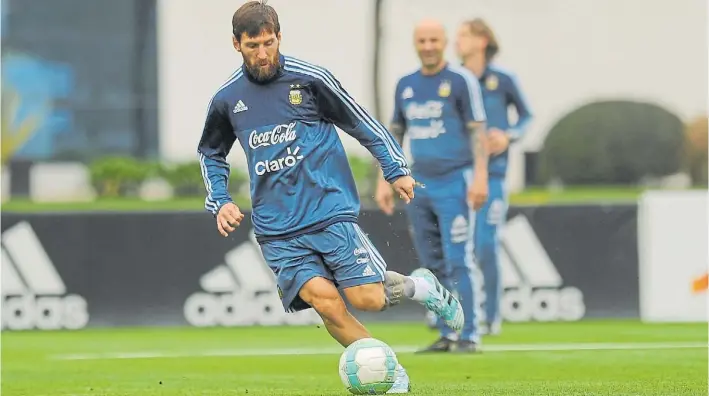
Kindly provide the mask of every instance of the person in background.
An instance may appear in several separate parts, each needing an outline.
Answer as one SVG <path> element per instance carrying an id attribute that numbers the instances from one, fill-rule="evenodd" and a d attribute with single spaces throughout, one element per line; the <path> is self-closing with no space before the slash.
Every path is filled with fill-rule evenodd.
<path id="1" fill-rule="evenodd" d="M 428 19 L 419 22 L 414 31 L 414 45 L 421 62 L 419 69 L 399 79 L 394 100 L 395 104 L 390 131 L 400 144 L 405 136 L 409 138 L 412 158 L 412 175 L 425 185 L 407 207 L 414 245 L 422 266 L 435 274 L 444 286 L 457 291 L 464 314 L 464 326 L 461 332 L 451 328 L 442 320 L 438 320 L 439 339 L 419 352 L 458 352 L 473 353 L 478 351 L 479 343 L 474 296 L 473 257 L 474 210 L 478 210 L 487 199 L 488 155 L 484 110 L 478 81 L 470 71 L 445 59 L 444 53 L 447 43 L 445 29 L 439 21 Z M 381 176 L 375 199 L 382 211 L 391 216 L 394 209 L 393 189 Z"/>
<path id="2" fill-rule="evenodd" d="M 487 116 L 488 142 L 490 153 L 488 169 L 489 197 L 481 209 L 476 213 L 475 230 L 475 256 L 484 276 L 485 306 L 485 323 L 480 330 L 482 334 L 498 334 L 501 328 L 500 301 L 502 291 L 499 267 L 499 227 L 505 221 L 508 205 L 505 183 L 508 164 L 509 145 L 522 137 L 532 117 L 531 111 L 514 74 L 493 64 L 492 61 L 499 52 L 500 47 L 494 32 L 484 20 L 478 18 L 463 23 L 459 28 L 457 35 L 456 49 L 464 67 L 472 72 L 478 79 L 482 92 L 485 111 Z M 508 110 L 512 107 L 517 115 L 516 123 L 510 119 Z"/>

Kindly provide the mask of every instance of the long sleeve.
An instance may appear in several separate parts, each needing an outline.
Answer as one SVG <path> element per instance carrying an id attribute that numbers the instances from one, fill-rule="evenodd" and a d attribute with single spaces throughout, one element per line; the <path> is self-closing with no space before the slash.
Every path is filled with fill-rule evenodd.
<path id="1" fill-rule="evenodd" d="M 410 171 L 401 147 L 393 137 L 390 132 L 351 97 L 343 88 L 337 79 L 330 73 L 324 70 L 322 76 L 315 80 L 315 91 L 322 116 L 359 141 L 379 161 L 384 177 L 389 183 L 402 176 L 410 175 Z"/>
<path id="2" fill-rule="evenodd" d="M 513 142 L 521 138 L 524 134 L 532 118 L 532 114 L 527 101 L 521 90 L 517 79 L 513 76 L 509 76 L 510 80 L 510 88 L 507 94 L 508 103 L 510 103 L 514 106 L 518 116 L 518 119 L 516 123 L 508 132 L 509 136 Z"/>
<path id="3" fill-rule="evenodd" d="M 207 192 L 207 196 L 205 200 L 205 209 L 215 217 L 223 204 L 233 201 L 228 191 L 228 180 L 230 173 L 230 166 L 226 159 L 236 139 L 226 112 L 225 104 L 214 98 L 210 103 L 202 135 L 198 147 L 198 152 L 201 170 Z"/>

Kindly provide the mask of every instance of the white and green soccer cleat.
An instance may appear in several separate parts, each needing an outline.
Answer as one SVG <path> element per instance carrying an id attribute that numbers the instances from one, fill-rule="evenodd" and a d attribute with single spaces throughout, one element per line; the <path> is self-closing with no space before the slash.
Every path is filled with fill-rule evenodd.
<path id="1" fill-rule="evenodd" d="M 404 394 L 409 393 L 411 389 L 410 380 L 408 375 L 405 369 L 399 364 L 396 369 L 395 381 L 393 385 L 386 393 L 389 394 Z"/>
<path id="2" fill-rule="evenodd" d="M 419 268 L 412 272 L 411 277 L 422 279 L 431 286 L 428 297 L 422 302 L 425 307 L 443 319 L 450 328 L 455 331 L 459 331 L 463 328 L 464 320 L 464 313 L 461 304 L 450 291 L 443 287 L 434 274 L 429 269 Z"/>

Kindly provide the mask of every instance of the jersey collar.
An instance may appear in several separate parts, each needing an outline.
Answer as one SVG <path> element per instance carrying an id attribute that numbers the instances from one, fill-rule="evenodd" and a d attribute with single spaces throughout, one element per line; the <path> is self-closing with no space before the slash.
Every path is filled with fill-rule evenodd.
<path id="1" fill-rule="evenodd" d="M 447 61 L 446 61 L 441 69 L 436 74 L 428 75 L 422 73 L 422 68 L 419 69 L 419 72 L 422 76 L 427 77 L 434 77 L 438 76 L 449 68 L 450 63 Z"/>
<path id="2" fill-rule="evenodd" d="M 490 63 L 486 64 L 484 71 L 478 79 L 480 81 L 482 81 L 486 79 L 491 72 L 490 67 Z M 461 67 L 466 68 L 464 64 L 464 63 L 461 62 L 460 65 Z"/>

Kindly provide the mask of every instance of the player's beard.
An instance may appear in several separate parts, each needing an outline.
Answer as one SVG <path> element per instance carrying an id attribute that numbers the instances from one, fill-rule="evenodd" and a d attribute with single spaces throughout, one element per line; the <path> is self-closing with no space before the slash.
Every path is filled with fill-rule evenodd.
<path id="1" fill-rule="evenodd" d="M 249 63 L 248 60 L 244 59 L 244 63 L 246 67 L 246 71 L 248 72 L 252 79 L 260 83 L 267 82 L 275 77 L 280 67 L 280 57 L 277 51 L 273 58 L 268 59 L 268 64 L 265 66 L 261 66 L 259 61 L 255 59 L 254 63 Z"/>

